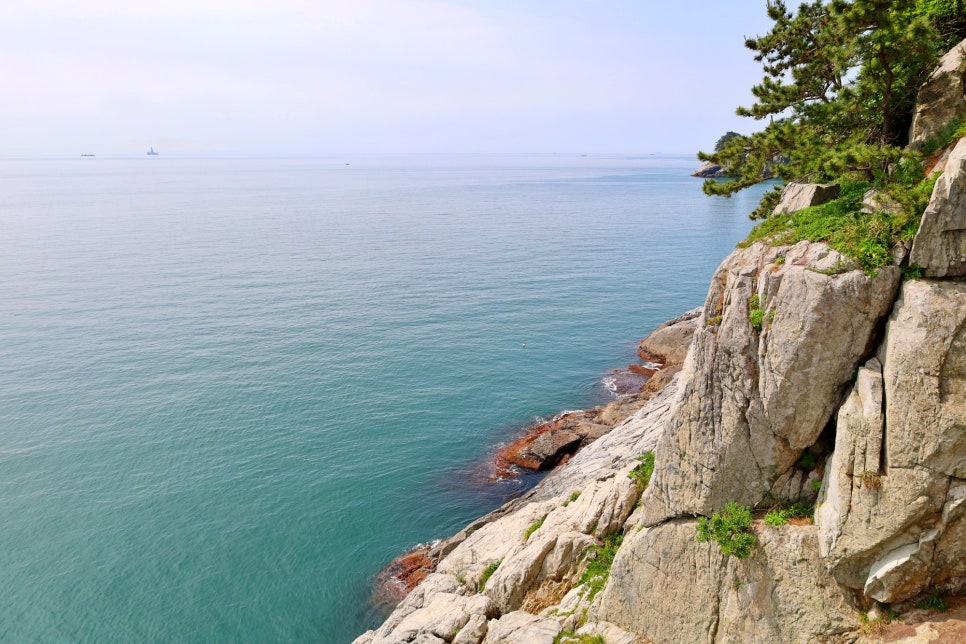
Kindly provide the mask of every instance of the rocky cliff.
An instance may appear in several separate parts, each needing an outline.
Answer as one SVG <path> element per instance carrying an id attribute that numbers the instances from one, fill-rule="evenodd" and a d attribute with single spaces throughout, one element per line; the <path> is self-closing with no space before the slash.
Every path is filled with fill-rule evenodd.
<path id="1" fill-rule="evenodd" d="M 966 138 L 951 147 L 912 247 L 897 247 L 894 264 L 870 274 L 822 242 L 777 246 L 760 243 L 736 250 L 719 267 L 688 339 L 689 349 L 677 374 L 639 410 L 553 472 L 533 490 L 437 545 L 430 555 L 435 567 L 378 629 L 359 636 L 355 644 L 411 642 L 475 644 L 605 641 L 611 644 L 639 642 L 849 642 L 876 637 L 886 623 L 905 614 L 923 622 L 909 637 L 939 632 L 915 603 L 934 608 L 966 589 L 966 279 L 966 145 Z M 826 190 L 793 187 L 780 207 L 789 212 L 815 202 Z M 750 534 L 747 552 L 729 551 L 705 535 L 720 527 L 727 537 Z M 966 623 L 952 619 L 941 625 L 953 638 L 966 636 Z M 734 503 L 753 510 L 741 526 Z"/>

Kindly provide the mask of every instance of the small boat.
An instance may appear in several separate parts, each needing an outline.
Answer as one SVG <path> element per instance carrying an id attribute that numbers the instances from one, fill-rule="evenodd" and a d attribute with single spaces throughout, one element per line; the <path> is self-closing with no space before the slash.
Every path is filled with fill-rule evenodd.
<path id="1" fill-rule="evenodd" d="M 152 146 L 146 154 L 150 156 L 154 156 L 159 155 L 159 152 L 155 151 Z"/>
<path id="2" fill-rule="evenodd" d="M 94 157 L 97 155 L 90 153 L 83 153 L 79 156 L 84 157 Z"/>

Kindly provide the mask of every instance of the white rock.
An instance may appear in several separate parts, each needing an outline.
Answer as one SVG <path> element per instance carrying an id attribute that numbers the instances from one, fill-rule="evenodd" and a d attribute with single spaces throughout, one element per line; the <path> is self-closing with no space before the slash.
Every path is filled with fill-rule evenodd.
<path id="1" fill-rule="evenodd" d="M 838 184 L 789 183 L 783 190 L 780 202 L 773 211 L 776 215 L 780 213 L 789 214 L 813 206 L 822 204 L 838 197 L 840 189 Z"/>
<path id="2" fill-rule="evenodd" d="M 499 619 L 490 622 L 484 644 L 553 644 L 554 640 L 561 630 L 559 624 L 553 619 L 538 617 L 522 611 L 517 611 L 506 614 Z"/>
<path id="3" fill-rule="evenodd" d="M 922 217 L 919 229 L 914 239 L 909 261 L 924 268 L 926 277 L 956 277 L 966 276 L 966 137 L 958 142 L 946 163 L 945 171 L 936 183 L 929 203 Z"/>
<path id="4" fill-rule="evenodd" d="M 928 140 L 937 137 L 944 127 L 958 116 L 966 112 L 966 88 L 963 76 L 964 53 L 966 55 L 966 39 L 943 56 L 938 67 L 918 91 L 917 102 L 910 131 L 910 147 L 919 148 Z"/>

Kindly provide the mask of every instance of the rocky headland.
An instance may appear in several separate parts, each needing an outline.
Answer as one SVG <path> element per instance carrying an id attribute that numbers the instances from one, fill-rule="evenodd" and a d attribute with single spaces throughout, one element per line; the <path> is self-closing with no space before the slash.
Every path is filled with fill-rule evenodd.
<path id="1" fill-rule="evenodd" d="M 704 306 L 653 334 L 641 349 L 642 360 L 661 366 L 632 404 L 611 415 L 604 408 L 557 420 L 522 440 L 514 455 L 529 462 L 532 454 L 554 454 L 537 467 L 557 466 L 532 490 L 421 552 L 414 562 L 420 579 L 379 628 L 361 635 L 355 644 L 386 644 L 404 642 L 469 644 L 587 642 L 779 642 L 966 641 L 966 483 L 966 138 L 947 145 L 933 192 L 913 242 L 894 247 L 892 264 L 871 272 L 823 242 L 753 243 L 732 252 L 714 273 Z M 832 187 L 790 184 L 776 212 L 792 212 L 833 197 Z M 935 130 L 926 117 L 950 112 L 924 103 L 917 111 L 916 129 Z M 921 102 L 957 103 L 933 84 L 921 92 Z M 943 68 L 963 70 L 965 45 L 952 52 L 959 62 L 943 61 Z M 945 85 L 962 99 L 962 86 Z"/>

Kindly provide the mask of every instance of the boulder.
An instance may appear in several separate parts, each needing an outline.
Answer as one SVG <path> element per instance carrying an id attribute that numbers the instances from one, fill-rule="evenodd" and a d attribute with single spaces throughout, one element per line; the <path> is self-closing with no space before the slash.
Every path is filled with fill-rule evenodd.
<path id="1" fill-rule="evenodd" d="M 644 361 L 665 365 L 682 363 L 687 355 L 701 311 L 699 307 L 663 324 L 653 331 L 639 343 L 637 353 Z"/>
<path id="2" fill-rule="evenodd" d="M 861 591 L 869 598 L 889 603 L 911 598 L 932 587 L 959 589 L 966 587 L 966 563 L 961 556 L 966 530 L 966 433 L 966 283 L 915 280 L 906 282 L 888 324 L 879 355 L 860 369 L 853 389 L 838 415 L 836 442 L 824 483 L 823 502 L 815 517 L 820 528 L 821 554 L 833 576 L 845 585 Z"/>
<path id="3" fill-rule="evenodd" d="M 497 611 L 491 600 L 484 595 L 471 595 L 467 588 L 450 575 L 432 574 L 416 587 L 377 630 L 368 632 L 356 639 L 354 644 L 395 644 L 406 641 L 418 641 L 433 642 L 437 639 L 448 642 L 452 641 L 458 632 L 474 618 L 494 617 Z"/>
<path id="4" fill-rule="evenodd" d="M 838 184 L 814 184 L 790 183 L 783 189 L 780 202 L 774 209 L 774 214 L 790 214 L 806 208 L 822 204 L 839 197 L 840 188 Z"/>
<path id="5" fill-rule="evenodd" d="M 813 526 L 786 525 L 776 529 L 754 524 L 759 541 L 749 558 L 741 560 L 723 554 L 716 543 L 696 543 L 696 520 L 683 518 L 630 534 L 618 551 L 601 602 L 599 617 L 656 642 L 773 642 L 800 643 L 824 641 L 855 628 L 857 620 L 846 592 L 829 577 L 817 552 L 817 529 Z"/>
<path id="6" fill-rule="evenodd" d="M 880 192 L 874 189 L 870 189 L 863 195 L 863 199 L 860 210 L 864 213 L 883 212 L 889 214 L 898 214 L 902 209 L 902 205 L 897 202 L 887 194 Z"/>
<path id="7" fill-rule="evenodd" d="M 484 644 L 553 644 L 561 629 L 560 625 L 556 620 L 538 617 L 523 611 L 517 611 L 507 614 L 497 620 L 490 622 Z"/>
<path id="8" fill-rule="evenodd" d="M 966 90 L 964 58 L 966 54 L 966 39 L 944 55 L 938 66 L 919 90 L 917 97 L 917 102 L 910 131 L 910 147 L 921 148 L 929 139 L 935 139 L 950 122 L 966 112 Z"/>
<path id="9" fill-rule="evenodd" d="M 947 160 L 944 173 L 937 181 L 929 203 L 922 217 L 919 229 L 914 239 L 909 261 L 925 268 L 925 275 L 931 277 L 966 277 L 966 137 L 958 142 Z"/>
<path id="10" fill-rule="evenodd" d="M 649 526 L 676 516 L 709 515 L 731 501 L 752 505 L 758 503 L 774 484 L 819 437 L 834 412 L 860 361 L 870 352 L 880 319 L 889 312 L 899 279 L 899 269 L 891 265 L 872 276 L 852 266 L 848 260 L 822 243 L 801 242 L 793 247 L 771 247 L 760 243 L 732 253 L 716 272 L 681 378 L 666 429 L 658 442 L 654 477 L 643 497 L 644 523 Z M 750 321 L 749 300 L 757 294 L 762 313 L 760 331 Z"/>

